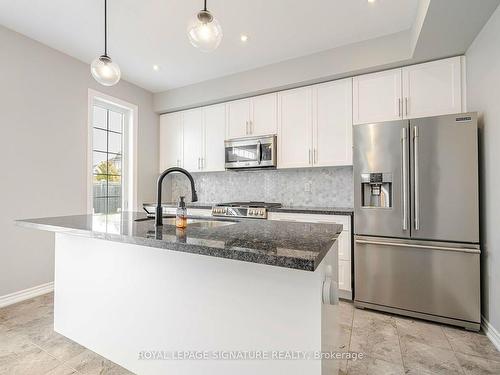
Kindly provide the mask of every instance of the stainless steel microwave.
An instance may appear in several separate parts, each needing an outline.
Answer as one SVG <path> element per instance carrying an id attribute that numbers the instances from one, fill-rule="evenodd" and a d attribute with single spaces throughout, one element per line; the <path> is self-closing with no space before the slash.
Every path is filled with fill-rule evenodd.
<path id="1" fill-rule="evenodd" d="M 276 167 L 277 163 L 276 144 L 276 135 L 271 135 L 267 136 L 235 139 L 225 141 L 225 169 L 271 168 Z"/>

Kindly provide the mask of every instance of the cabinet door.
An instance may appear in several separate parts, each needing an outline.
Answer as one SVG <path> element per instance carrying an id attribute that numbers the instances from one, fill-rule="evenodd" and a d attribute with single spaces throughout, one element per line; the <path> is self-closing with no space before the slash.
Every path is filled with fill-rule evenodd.
<path id="1" fill-rule="evenodd" d="M 227 139 L 231 139 L 244 137 L 249 135 L 250 106 L 250 99 L 243 99 L 241 100 L 234 101 L 227 103 L 228 118 L 228 122 Z"/>
<path id="2" fill-rule="evenodd" d="M 461 57 L 455 57 L 453 58 L 445 59 L 403 68 L 403 84 L 404 114 L 405 118 L 414 118 L 457 113 L 462 112 L 461 77 Z"/>
<path id="3" fill-rule="evenodd" d="M 307 167 L 312 165 L 312 87 L 305 87 L 305 88 L 283 91 L 278 94 L 278 168 L 286 168 Z"/>
<path id="4" fill-rule="evenodd" d="M 354 124 L 358 124 L 397 120 L 402 118 L 402 90 L 401 79 L 402 69 L 395 69 L 386 71 L 354 77 L 353 80 L 353 120 Z"/>
<path id="5" fill-rule="evenodd" d="M 186 170 L 191 171 L 197 171 L 201 170 L 202 147 L 203 143 L 202 118 L 202 112 L 201 108 L 194 109 L 182 112 L 183 120 L 183 165 Z"/>
<path id="6" fill-rule="evenodd" d="M 339 289 L 347 291 L 351 291 L 352 287 L 351 286 L 351 262 L 349 261 L 339 260 Z"/>
<path id="7" fill-rule="evenodd" d="M 159 161 L 160 173 L 170 167 L 178 166 L 182 166 L 182 115 L 179 111 L 171 114 L 167 114 L 160 116 L 160 159 Z"/>
<path id="8" fill-rule="evenodd" d="M 203 108 L 204 150 L 202 163 L 202 169 L 205 171 L 225 171 L 224 164 L 225 160 L 224 155 L 224 145 L 226 126 L 226 108 L 225 104 L 220 104 Z"/>
<path id="9" fill-rule="evenodd" d="M 350 261 L 351 261 L 351 235 L 349 231 L 342 231 L 338 238 L 338 256 L 339 260 Z"/>
<path id="10" fill-rule="evenodd" d="M 275 134 L 277 133 L 277 94 L 275 93 L 258 96 L 251 98 L 251 115 L 249 128 L 251 136 L 257 136 Z"/>
<path id="11" fill-rule="evenodd" d="M 313 137 L 313 161 L 315 166 L 331 166 L 352 165 L 352 79 L 350 78 L 314 86 L 313 107 L 314 128 Z"/>

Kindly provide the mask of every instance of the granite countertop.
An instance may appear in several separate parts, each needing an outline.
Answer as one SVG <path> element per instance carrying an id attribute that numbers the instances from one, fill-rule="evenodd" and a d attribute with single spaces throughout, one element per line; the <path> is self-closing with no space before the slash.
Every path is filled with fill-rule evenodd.
<path id="1" fill-rule="evenodd" d="M 278 208 L 271 208 L 267 210 L 270 212 L 279 212 L 312 214 L 335 215 L 346 215 L 353 216 L 354 208 L 344 207 L 331 207 L 326 206 L 322 207 L 294 206 L 285 206 Z M 214 204 L 199 202 L 186 202 L 186 208 L 211 209 L 214 205 Z M 177 207 L 177 203 L 163 203 L 162 206 L 172 208 Z M 157 205 L 153 203 L 145 203 L 144 205 L 153 207 Z"/>
<path id="2" fill-rule="evenodd" d="M 17 224 L 23 227 L 85 236 L 113 241 L 224 258 L 308 271 L 314 271 L 335 242 L 342 229 L 342 225 L 332 224 L 305 223 L 249 219 L 227 219 L 219 218 L 215 221 L 224 221 L 229 225 L 209 226 L 210 218 L 191 217 L 205 222 L 192 223 L 183 231 L 168 223 L 168 218 L 164 217 L 164 224 L 158 231 L 153 220 L 148 219 L 146 213 L 124 212 L 120 214 L 108 215 L 81 215 L 18 220 Z"/>

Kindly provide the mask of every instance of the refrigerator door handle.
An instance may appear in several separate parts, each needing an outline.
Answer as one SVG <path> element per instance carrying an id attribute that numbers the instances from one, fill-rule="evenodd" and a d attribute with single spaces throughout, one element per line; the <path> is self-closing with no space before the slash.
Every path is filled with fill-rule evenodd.
<path id="1" fill-rule="evenodd" d="M 407 217 L 408 219 L 408 200 L 407 193 L 408 189 L 407 184 L 408 179 L 407 164 L 406 156 L 408 147 L 407 146 L 408 137 L 407 134 L 407 128 L 402 128 L 401 131 L 402 158 L 402 201 L 403 211 L 402 228 L 405 232 L 408 228 Z"/>
<path id="2" fill-rule="evenodd" d="M 460 248 L 441 246 L 425 245 L 413 244 L 390 242 L 380 241 L 364 240 L 358 239 L 354 241 L 359 244 L 365 244 L 376 245 L 389 246 L 411 248 L 426 249 L 433 250 L 450 251 L 468 253 L 480 254 L 482 252 L 478 249 L 466 248 Z"/>
<path id="3" fill-rule="evenodd" d="M 420 202 L 419 179 L 419 128 L 415 125 L 413 128 L 414 156 L 414 195 L 415 213 L 414 222 L 415 230 L 420 230 Z"/>

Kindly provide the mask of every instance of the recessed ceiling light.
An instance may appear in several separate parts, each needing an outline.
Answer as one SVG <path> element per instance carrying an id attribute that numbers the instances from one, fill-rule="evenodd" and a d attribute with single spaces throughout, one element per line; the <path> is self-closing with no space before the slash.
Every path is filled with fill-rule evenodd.
<path id="1" fill-rule="evenodd" d="M 155 71 L 159 71 L 160 67 L 159 66 L 155 64 L 154 66 L 153 64 L 153 70 Z"/>
<path id="2" fill-rule="evenodd" d="M 368 0 L 368 3 L 374 3 L 377 1 L 375 0 Z"/>
<path id="3" fill-rule="evenodd" d="M 243 33 L 240 37 L 240 40 L 243 42 L 247 42 L 248 40 L 248 35 L 244 34 Z"/>

